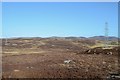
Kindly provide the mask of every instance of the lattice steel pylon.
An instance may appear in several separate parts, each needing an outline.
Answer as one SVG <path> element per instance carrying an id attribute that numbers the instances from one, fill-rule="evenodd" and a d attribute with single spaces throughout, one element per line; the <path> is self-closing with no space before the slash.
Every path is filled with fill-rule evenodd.
<path id="1" fill-rule="evenodd" d="M 105 48 L 108 48 L 108 24 L 109 23 L 105 22 Z"/>

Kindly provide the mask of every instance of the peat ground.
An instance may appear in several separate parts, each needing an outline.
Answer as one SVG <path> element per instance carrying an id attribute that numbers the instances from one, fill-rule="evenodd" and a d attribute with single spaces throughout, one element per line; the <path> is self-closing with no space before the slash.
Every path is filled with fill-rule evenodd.
<path id="1" fill-rule="evenodd" d="M 96 42 L 87 40 L 88 41 L 86 43 L 84 40 L 80 41 L 65 40 L 61 39 L 60 40 L 52 39 L 33 39 L 35 40 L 29 39 L 24 39 L 26 40 L 18 39 L 19 40 L 12 39 L 14 40 L 9 40 L 8 44 L 6 45 L 4 39 L 3 41 L 3 45 L 2 64 L 2 73 L 4 78 L 107 78 L 110 74 L 111 73 L 117 73 L 119 69 L 118 64 L 118 57 L 119 47 L 114 47 L 111 49 L 102 49 L 101 47 L 93 48 L 89 48 L 88 45 L 95 45 L 95 43 Z"/>

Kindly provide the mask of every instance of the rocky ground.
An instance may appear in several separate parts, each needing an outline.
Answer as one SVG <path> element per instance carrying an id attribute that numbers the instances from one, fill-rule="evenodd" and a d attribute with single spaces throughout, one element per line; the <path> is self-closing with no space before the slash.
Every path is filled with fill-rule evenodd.
<path id="1" fill-rule="evenodd" d="M 54 39 L 44 39 L 40 38 L 42 39 L 14 39 L 8 40 L 7 45 L 3 39 L 3 46 L 2 65 L 3 70 L 2 73 L 4 78 L 106 78 L 112 73 L 118 73 L 119 68 L 118 65 L 118 52 L 120 48 L 118 47 L 117 46 L 110 49 L 104 49 L 100 47 L 94 48 L 90 48 L 90 46 L 92 46 L 96 44 L 95 41 L 91 40 L 80 40 L 78 41 L 74 40 Z"/>

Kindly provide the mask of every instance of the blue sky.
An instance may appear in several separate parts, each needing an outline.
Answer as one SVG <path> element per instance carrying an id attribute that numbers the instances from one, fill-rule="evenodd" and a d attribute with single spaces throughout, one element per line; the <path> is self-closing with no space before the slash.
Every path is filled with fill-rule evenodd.
<path id="1" fill-rule="evenodd" d="M 107 21 L 108 22 L 109 30 L 109 36 L 118 36 L 118 3 L 116 2 L 73 2 L 63 2 L 65 3 L 59 2 L 17 2 L 5 2 L 3 3 L 2 4 L 2 21 L 3 25 L 2 29 L 3 33 L 3 37 L 43 37 L 58 36 L 62 37 L 67 36 L 77 36 L 77 37 L 81 36 L 88 37 L 93 36 L 97 36 L 104 35 L 105 22 Z"/>

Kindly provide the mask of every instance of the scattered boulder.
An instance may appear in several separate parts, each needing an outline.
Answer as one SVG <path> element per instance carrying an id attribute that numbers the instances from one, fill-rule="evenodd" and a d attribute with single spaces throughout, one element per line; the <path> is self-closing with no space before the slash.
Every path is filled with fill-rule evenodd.
<path id="1" fill-rule="evenodd" d="M 32 69 L 34 67 L 25 67 L 28 69 Z"/>
<path id="2" fill-rule="evenodd" d="M 118 47 L 117 47 L 110 49 L 103 49 L 102 47 L 99 47 L 95 48 L 89 49 L 83 52 L 85 54 L 100 54 L 113 55 L 118 55 L 119 50 Z"/>
<path id="3" fill-rule="evenodd" d="M 14 70 L 14 72 L 19 72 L 21 70 Z"/>
<path id="4" fill-rule="evenodd" d="M 71 63 L 73 61 L 71 60 L 65 60 L 64 63 L 67 64 Z"/>

